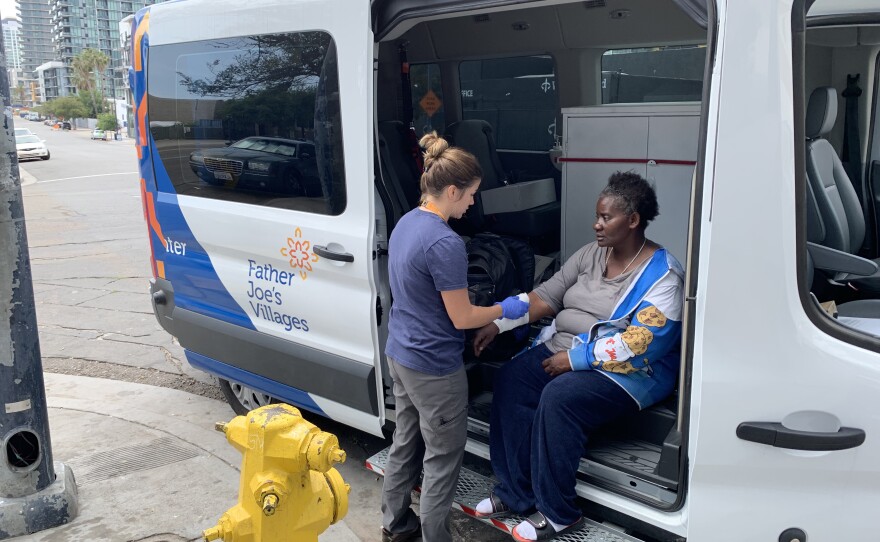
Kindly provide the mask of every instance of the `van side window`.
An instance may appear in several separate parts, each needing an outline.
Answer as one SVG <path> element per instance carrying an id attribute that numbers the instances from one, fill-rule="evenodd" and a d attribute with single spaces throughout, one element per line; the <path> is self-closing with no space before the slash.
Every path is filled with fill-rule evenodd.
<path id="1" fill-rule="evenodd" d="M 553 57 L 545 55 L 471 61 L 462 62 L 459 69 L 463 119 L 480 119 L 486 121 L 494 128 L 497 149 L 546 151 L 554 145 L 554 136 L 562 131 L 556 127 L 557 95 Z"/>
<path id="2" fill-rule="evenodd" d="M 156 162 L 156 176 L 161 180 L 164 170 L 178 194 L 203 197 L 333 215 L 341 213 L 345 207 L 345 181 L 336 50 L 332 37 L 324 32 L 300 32 L 152 46 L 148 70 L 148 119 L 161 161 Z"/>
<path id="3" fill-rule="evenodd" d="M 412 64 L 410 68 L 410 78 L 413 114 L 413 126 L 418 137 L 435 130 L 442 135 L 445 128 L 445 109 L 443 105 L 444 101 L 440 69 L 437 64 Z"/>
<path id="4" fill-rule="evenodd" d="M 828 39 L 846 32 L 856 35 L 869 27 L 853 26 L 809 27 L 802 38 L 806 44 L 795 48 L 803 57 L 803 73 L 795 73 L 793 90 L 804 107 L 804 134 L 796 134 L 795 145 L 803 146 L 804 152 L 798 159 L 795 170 L 804 174 L 797 187 L 802 196 L 798 219 L 805 232 L 805 246 L 798 246 L 803 258 L 800 263 L 806 272 L 798 276 L 805 311 L 820 329 L 840 339 L 880 352 L 880 278 L 876 218 L 879 207 L 874 192 L 878 176 L 877 147 L 880 110 L 871 107 L 871 95 L 876 93 L 880 79 L 859 76 L 880 65 L 880 54 L 863 52 L 860 43 Z M 852 64 L 839 73 L 833 59 L 852 58 Z M 861 148 L 868 150 L 862 159 Z M 867 139 L 867 147 L 860 145 Z"/>
<path id="5" fill-rule="evenodd" d="M 601 92 L 603 104 L 624 103 L 700 101 L 706 56 L 706 47 L 702 45 L 688 46 L 662 46 L 646 48 L 607 50 L 601 57 Z"/>

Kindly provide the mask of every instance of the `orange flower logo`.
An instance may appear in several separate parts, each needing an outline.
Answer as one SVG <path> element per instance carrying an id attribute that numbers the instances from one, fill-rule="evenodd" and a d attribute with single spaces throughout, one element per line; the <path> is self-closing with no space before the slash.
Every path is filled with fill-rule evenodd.
<path id="1" fill-rule="evenodd" d="M 288 237 L 286 241 L 286 245 L 280 249 L 281 255 L 287 259 L 291 268 L 300 269 L 299 273 L 302 280 L 306 280 L 309 273 L 313 271 L 312 263 L 319 261 L 318 255 L 311 252 L 311 245 L 310 241 L 301 239 L 303 233 L 299 227 L 295 229 L 294 237 Z"/>

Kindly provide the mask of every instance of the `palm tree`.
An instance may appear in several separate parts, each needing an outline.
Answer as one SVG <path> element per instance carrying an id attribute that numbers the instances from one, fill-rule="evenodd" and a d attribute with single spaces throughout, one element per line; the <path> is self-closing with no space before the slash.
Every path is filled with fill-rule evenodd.
<path id="1" fill-rule="evenodd" d="M 78 91 L 85 91 L 89 93 L 95 115 L 100 112 L 96 98 L 96 92 L 100 90 L 100 80 L 110 61 L 109 57 L 101 51 L 96 49 L 85 49 L 74 57 L 71 63 L 71 67 L 72 71 L 71 78 Z"/>

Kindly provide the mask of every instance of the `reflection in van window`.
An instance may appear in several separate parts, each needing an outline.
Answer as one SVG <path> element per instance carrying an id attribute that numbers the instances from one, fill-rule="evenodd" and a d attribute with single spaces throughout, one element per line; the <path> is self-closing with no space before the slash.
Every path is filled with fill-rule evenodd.
<path id="1" fill-rule="evenodd" d="M 548 151 L 554 144 L 556 134 L 562 132 L 556 128 L 557 94 L 553 59 L 548 55 L 469 61 L 460 63 L 460 77 L 462 114 L 464 119 L 480 119 L 486 121 L 494 128 L 497 149 Z"/>
<path id="2" fill-rule="evenodd" d="M 325 32 L 305 32 L 163 45 L 151 47 L 151 66 L 174 66 L 174 70 L 151 70 L 148 74 L 150 128 L 163 166 L 178 194 L 211 198 L 335 215 L 345 209 L 345 187 L 336 49 L 332 38 Z"/>
<path id="3" fill-rule="evenodd" d="M 444 132 L 445 126 L 445 112 L 440 69 L 437 64 L 415 64 L 410 66 L 410 78 L 413 113 L 413 126 L 418 137 L 436 130 L 439 134 Z"/>
<path id="4" fill-rule="evenodd" d="M 706 48 L 703 44 L 693 46 L 677 46 L 608 50 L 601 56 L 601 88 L 603 104 L 621 103 L 701 101 L 703 73 L 705 66 Z"/>

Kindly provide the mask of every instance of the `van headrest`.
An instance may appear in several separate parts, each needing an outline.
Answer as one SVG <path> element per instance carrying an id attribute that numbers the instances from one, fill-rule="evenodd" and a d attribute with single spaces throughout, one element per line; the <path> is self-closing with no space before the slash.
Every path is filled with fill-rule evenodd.
<path id="1" fill-rule="evenodd" d="M 823 136 L 830 132 L 835 123 L 838 109 L 836 90 L 832 87 L 819 87 L 814 90 L 810 96 L 807 109 L 805 126 L 807 139 L 815 139 Z"/>

